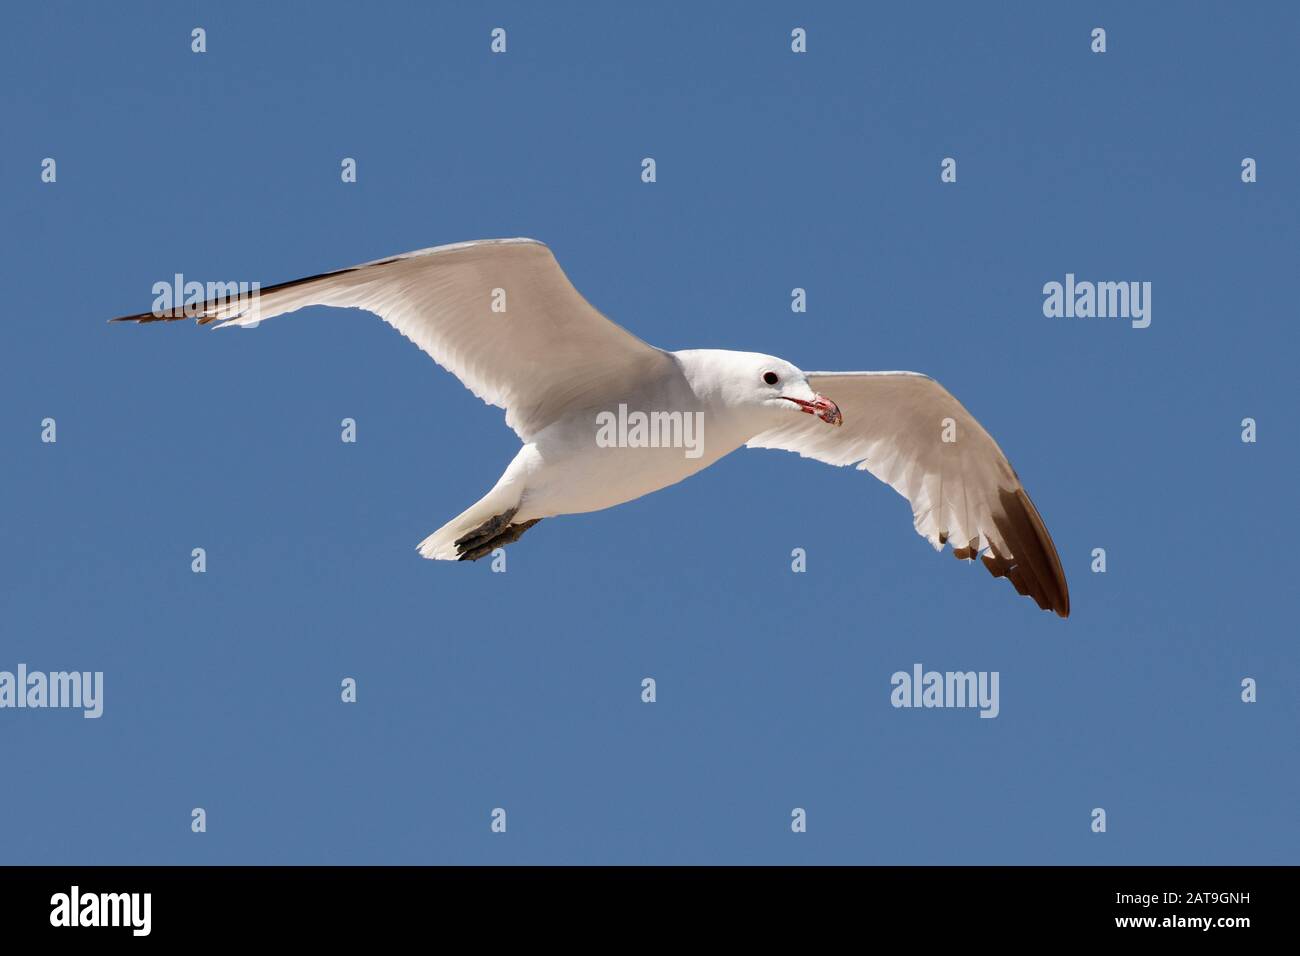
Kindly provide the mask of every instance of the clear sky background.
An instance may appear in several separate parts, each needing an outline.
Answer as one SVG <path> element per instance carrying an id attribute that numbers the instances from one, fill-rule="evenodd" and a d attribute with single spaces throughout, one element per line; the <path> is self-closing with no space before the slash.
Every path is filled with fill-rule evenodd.
<path id="1" fill-rule="evenodd" d="M 0 668 L 104 670 L 105 714 L 0 710 L 0 863 L 1298 863 L 1296 406 L 1297 8 L 1292 4 L 456 4 L 160 3 L 6 5 L 0 35 L 0 199 L 6 290 L 0 368 Z M 374 316 L 315 308 L 243 332 L 104 324 L 110 316 L 150 309 L 153 283 L 171 279 L 282 281 L 434 244 L 519 234 L 544 240 L 591 303 L 654 345 L 766 350 L 808 369 L 914 369 L 935 375 L 977 415 L 1007 452 L 1054 535 L 1070 582 L 1074 615 L 1064 622 L 914 535 L 906 501 L 867 475 L 768 451 L 741 451 L 687 482 L 611 511 L 546 521 L 508 551 L 508 571 L 420 560 L 414 545 L 489 489 L 519 444 L 495 410 Z M 914 665 L 1001 672 L 1001 716 L 890 707 L 890 675 Z M 1152 324 L 1044 318 L 1042 284 L 1065 277 L 1152 282 Z M 495 26 L 509 31 L 506 55 L 488 51 Z M 508 810 L 508 833 L 489 832 L 492 808 Z M 791 288 L 807 288 L 808 313 L 791 313 Z M 208 833 L 190 832 L 191 808 L 207 809 Z M 790 52 L 793 27 L 808 29 L 808 53 Z M 1241 183 L 1242 157 L 1258 160 L 1258 183 Z M 341 679 L 358 680 L 358 703 L 340 702 Z M 1258 704 L 1240 701 L 1242 678 L 1258 680 Z M 342 158 L 357 159 L 359 182 L 340 182 Z M 958 159 L 958 183 L 939 182 L 946 156 Z M 807 809 L 808 833 L 790 832 L 793 807 Z M 1108 833 L 1090 832 L 1092 808 L 1108 811 Z M 340 442 L 342 418 L 358 421 L 357 444 Z M 208 53 L 190 52 L 193 27 L 206 28 Z M 57 444 L 39 441 L 43 418 L 57 419 Z M 640 702 L 644 676 L 658 680 L 658 702 Z M 57 159 L 57 183 L 40 182 L 42 158 Z M 191 573 L 192 548 L 207 549 L 207 573 Z M 808 573 L 791 573 L 794 547 L 807 549 Z M 1095 26 L 1107 29 L 1107 53 L 1089 51 Z M 1258 420 L 1258 443 L 1240 441 L 1246 416 Z M 645 156 L 657 159 L 657 183 L 639 178 Z"/>

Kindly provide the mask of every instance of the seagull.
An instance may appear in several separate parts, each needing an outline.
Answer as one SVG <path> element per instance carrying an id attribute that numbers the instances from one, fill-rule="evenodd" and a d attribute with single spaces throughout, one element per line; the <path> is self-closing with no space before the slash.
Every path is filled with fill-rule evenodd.
<path id="1" fill-rule="evenodd" d="M 544 518 L 606 509 L 673 485 L 742 447 L 781 449 L 837 466 L 855 465 L 901 493 L 911 505 L 915 530 L 940 552 L 949 542 L 957 559 L 980 561 L 994 577 L 1007 577 L 1018 592 L 1065 619 L 1069 613 L 1068 585 L 1052 538 L 1006 456 L 985 429 L 942 385 L 922 373 L 899 371 L 808 372 L 769 354 L 712 349 L 666 351 L 649 345 L 596 311 L 572 285 L 545 243 L 517 237 L 436 246 L 261 289 L 252 297 L 222 297 L 110 320 L 143 323 L 195 318 L 200 325 L 247 326 L 312 305 L 365 309 L 393 326 L 486 403 L 502 408 L 523 446 L 487 494 L 418 544 L 420 556 L 441 560 L 476 560 L 516 540 Z"/>

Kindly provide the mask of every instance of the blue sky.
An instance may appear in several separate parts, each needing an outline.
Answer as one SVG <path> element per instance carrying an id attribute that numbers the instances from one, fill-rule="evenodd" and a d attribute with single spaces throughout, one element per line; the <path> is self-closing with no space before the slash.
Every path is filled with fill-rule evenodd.
<path id="1" fill-rule="evenodd" d="M 1294 6 L 1183 4 L 707 4 L 703 5 L 211 3 L 9 5 L 0 34 L 0 205 L 8 289 L 0 403 L 0 669 L 104 671 L 104 717 L 62 711 L 0 710 L 0 863 L 1298 863 L 1295 327 L 1297 223 Z M 508 551 L 508 571 L 419 560 L 413 546 L 487 490 L 518 447 L 501 417 L 372 315 L 312 308 L 249 332 L 105 325 L 111 316 L 150 308 L 152 284 L 174 275 L 272 283 L 433 244 L 520 234 L 544 240 L 591 303 L 654 345 L 771 351 L 806 369 L 916 369 L 936 376 L 978 416 L 1007 452 L 1054 535 L 1071 585 L 1073 617 L 1063 622 L 915 536 L 905 501 L 866 475 L 775 452 L 741 451 L 687 482 L 612 511 L 546 521 Z M 914 665 L 1000 672 L 1001 714 L 891 708 L 890 674 Z M 1065 277 L 1152 282 L 1152 324 L 1044 317 L 1042 286 Z M 489 30 L 507 29 L 508 53 L 489 53 Z M 808 313 L 790 312 L 791 288 L 807 288 Z M 358 160 L 358 183 L 340 182 L 341 158 Z M 790 52 L 793 27 L 808 29 L 808 53 Z M 1242 157 L 1258 160 L 1258 183 L 1241 183 Z M 942 158 L 958 160 L 958 182 L 939 182 Z M 338 440 L 343 417 L 358 421 L 357 444 Z M 492 808 L 507 809 L 507 833 L 488 831 Z M 208 833 L 190 832 L 191 808 L 207 810 Z M 357 704 L 338 699 L 346 676 L 359 681 Z M 1240 701 L 1242 678 L 1258 680 L 1258 703 Z M 190 52 L 193 27 L 206 28 L 208 53 Z M 190 572 L 192 548 L 207 549 L 207 573 Z M 790 572 L 794 547 L 807 549 L 808 573 Z M 793 807 L 807 809 L 808 832 L 791 833 Z M 1092 808 L 1106 808 L 1107 833 L 1090 832 Z M 640 182 L 644 156 L 657 159 L 657 183 Z M 57 160 L 57 183 L 40 182 L 42 158 Z M 1095 26 L 1107 29 L 1107 53 L 1088 49 Z M 1241 442 L 1242 418 L 1257 419 L 1258 442 Z M 640 702 L 645 676 L 657 679 L 658 702 Z M 1089 572 L 1096 547 L 1107 549 L 1107 573 Z M 57 420 L 57 443 L 40 442 L 45 417 Z"/>

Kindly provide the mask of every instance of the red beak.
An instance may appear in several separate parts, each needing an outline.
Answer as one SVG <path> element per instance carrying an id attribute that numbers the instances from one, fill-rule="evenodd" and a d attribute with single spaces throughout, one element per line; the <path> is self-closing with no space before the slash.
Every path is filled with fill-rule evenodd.
<path id="1" fill-rule="evenodd" d="M 798 405 L 805 413 L 817 415 L 824 422 L 837 426 L 842 425 L 843 417 L 836 403 L 820 395 L 816 395 L 812 402 L 805 401 L 786 396 L 787 400 L 791 401 Z"/>

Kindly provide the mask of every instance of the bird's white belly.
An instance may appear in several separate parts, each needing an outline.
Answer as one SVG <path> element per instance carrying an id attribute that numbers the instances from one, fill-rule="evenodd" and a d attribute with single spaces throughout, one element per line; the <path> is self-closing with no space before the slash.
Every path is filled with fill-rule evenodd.
<path id="1" fill-rule="evenodd" d="M 596 442 L 592 428 L 583 427 L 539 436 L 522 451 L 516 462 L 525 472 L 525 489 L 516 521 L 601 510 L 623 503 L 684 480 L 742 445 L 744 440 L 714 433 L 695 445 L 646 447 L 629 444 L 602 446 Z"/>

